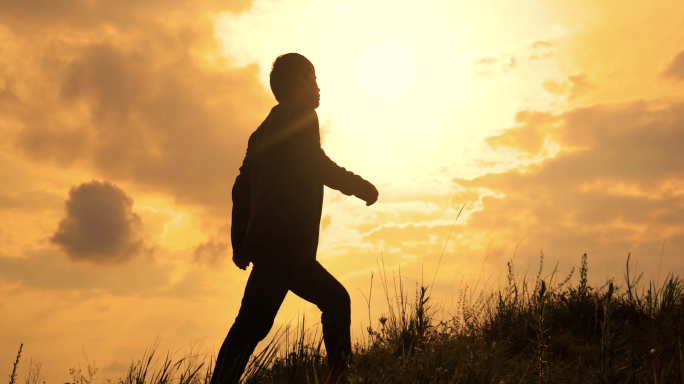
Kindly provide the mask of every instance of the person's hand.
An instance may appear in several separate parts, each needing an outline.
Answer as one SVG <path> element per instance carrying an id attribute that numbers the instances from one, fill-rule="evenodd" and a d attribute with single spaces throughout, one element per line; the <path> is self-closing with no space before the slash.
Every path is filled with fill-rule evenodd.
<path id="1" fill-rule="evenodd" d="M 379 195 L 379 193 L 375 186 L 372 183 L 368 182 L 367 183 L 365 190 L 360 198 L 366 202 L 366 206 L 370 206 L 374 204 L 378 199 Z"/>
<path id="2" fill-rule="evenodd" d="M 246 270 L 249 265 L 251 260 L 250 256 L 243 253 L 234 253 L 233 256 L 233 260 L 236 266 L 242 270 Z"/>

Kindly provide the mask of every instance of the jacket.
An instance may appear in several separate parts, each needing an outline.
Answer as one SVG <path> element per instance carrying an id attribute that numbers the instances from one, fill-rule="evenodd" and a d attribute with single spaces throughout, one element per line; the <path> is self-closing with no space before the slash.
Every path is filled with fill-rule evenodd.
<path id="1" fill-rule="evenodd" d="M 287 104 L 281 103 L 273 107 L 267 118 L 249 138 L 247 151 L 232 191 L 233 208 L 232 212 L 231 239 L 234 254 L 248 254 L 255 265 L 262 263 L 275 263 L 287 265 L 295 265 L 307 260 L 315 260 L 318 242 L 324 192 L 324 186 L 337 190 L 346 195 L 364 196 L 372 185 L 367 181 L 333 162 L 321 148 L 318 117 L 314 109 L 304 104 Z"/>

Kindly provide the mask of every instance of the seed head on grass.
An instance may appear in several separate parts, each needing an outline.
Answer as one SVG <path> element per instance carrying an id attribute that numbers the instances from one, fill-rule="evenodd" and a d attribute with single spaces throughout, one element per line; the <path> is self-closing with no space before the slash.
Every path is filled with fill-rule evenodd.
<path id="1" fill-rule="evenodd" d="M 14 362 L 12 374 L 10 376 L 10 384 L 15 384 L 17 379 L 17 372 L 16 374 L 17 367 L 19 363 L 19 359 L 20 359 L 23 346 L 23 343 L 21 343 L 18 352 L 15 362 Z"/>

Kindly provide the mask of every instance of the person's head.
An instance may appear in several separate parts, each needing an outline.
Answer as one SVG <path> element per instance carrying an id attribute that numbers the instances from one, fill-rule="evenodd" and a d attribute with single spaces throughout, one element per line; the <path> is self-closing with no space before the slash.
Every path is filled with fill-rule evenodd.
<path id="1" fill-rule="evenodd" d="M 320 99 L 320 90 L 317 85 L 314 66 L 306 57 L 296 53 L 289 53 L 278 56 L 274 62 L 272 68 L 270 75 L 270 83 L 271 89 L 276 99 L 279 103 L 290 102 L 306 103 L 316 109 L 319 105 Z"/>

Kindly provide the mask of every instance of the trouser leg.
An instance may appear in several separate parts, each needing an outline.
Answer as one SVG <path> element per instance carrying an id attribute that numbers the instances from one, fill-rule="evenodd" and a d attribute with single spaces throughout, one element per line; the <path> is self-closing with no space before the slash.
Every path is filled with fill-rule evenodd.
<path id="1" fill-rule="evenodd" d="M 272 327 L 279 308 L 287 293 L 288 274 L 281 271 L 274 271 L 268 268 L 255 266 L 251 272 L 246 286 L 239 313 L 224 342 L 217 357 L 214 373 L 210 384 L 232 384 L 238 382 L 257 344 L 266 337 Z"/>
<path id="2" fill-rule="evenodd" d="M 346 362 L 351 358 L 351 341 L 350 336 L 351 314 L 351 305 L 350 296 L 342 284 L 338 281 L 316 261 L 303 266 L 290 285 L 290 290 L 298 296 L 317 305 L 322 312 L 321 322 L 323 329 L 323 336 L 329 362 L 334 370 L 344 370 L 347 366 Z"/>

